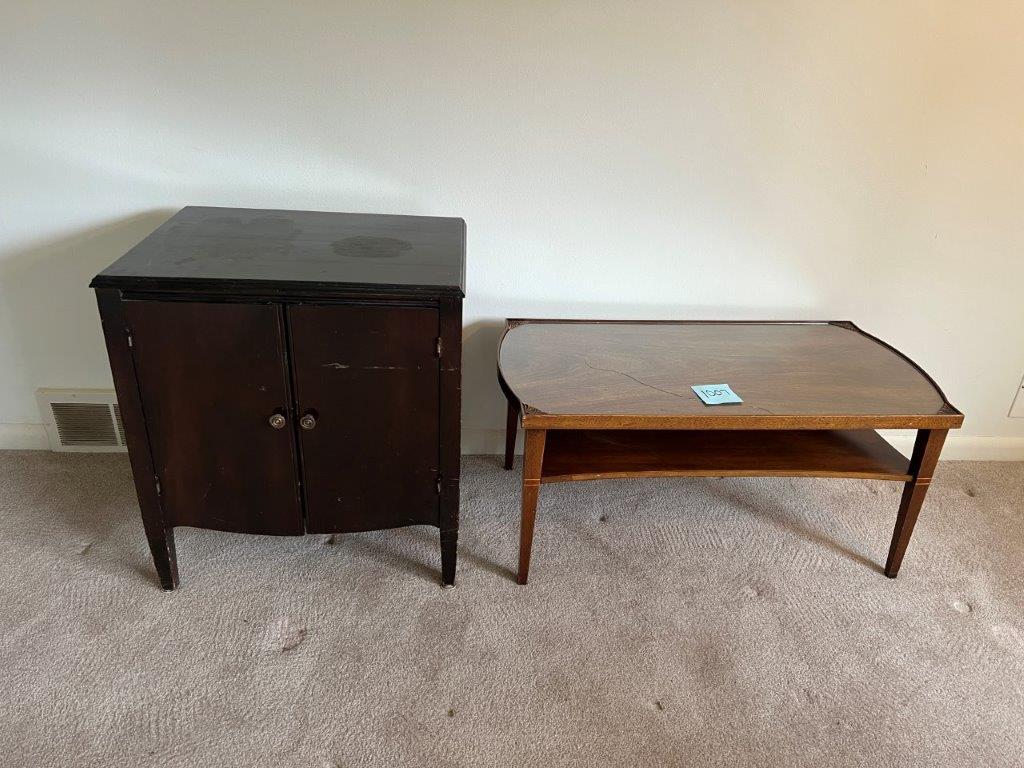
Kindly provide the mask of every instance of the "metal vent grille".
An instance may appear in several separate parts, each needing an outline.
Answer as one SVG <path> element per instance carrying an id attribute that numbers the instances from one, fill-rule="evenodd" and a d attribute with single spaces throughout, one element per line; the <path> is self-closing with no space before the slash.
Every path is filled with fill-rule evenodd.
<path id="1" fill-rule="evenodd" d="M 119 445 L 110 406 L 104 404 L 82 403 L 52 403 L 51 408 L 59 439 L 63 446 L 99 446 L 114 447 Z"/>
<path id="2" fill-rule="evenodd" d="M 119 405 L 115 403 L 112 407 L 119 443 L 124 446 L 126 443 L 123 424 Z"/>
<path id="3" fill-rule="evenodd" d="M 106 452 L 126 450 L 125 436 L 119 408 L 113 390 L 71 390 L 41 389 L 37 394 L 40 410 L 44 418 L 51 450 L 63 452 Z"/>

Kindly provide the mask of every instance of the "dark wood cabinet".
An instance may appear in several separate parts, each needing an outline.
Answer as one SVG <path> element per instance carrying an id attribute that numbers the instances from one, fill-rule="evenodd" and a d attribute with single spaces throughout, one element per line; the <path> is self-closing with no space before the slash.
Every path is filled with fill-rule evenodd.
<path id="1" fill-rule="evenodd" d="M 458 522 L 461 338 L 465 229 L 462 219 L 187 207 L 92 281 L 96 291 L 145 528 L 163 588 L 174 589 L 178 581 L 173 531 L 176 525 L 274 535 L 363 531 L 423 524 L 440 528 L 443 584 L 454 584 Z"/>

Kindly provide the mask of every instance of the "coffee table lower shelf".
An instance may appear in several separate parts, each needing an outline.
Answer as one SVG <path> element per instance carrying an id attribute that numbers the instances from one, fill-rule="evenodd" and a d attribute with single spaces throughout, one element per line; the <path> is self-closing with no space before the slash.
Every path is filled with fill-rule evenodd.
<path id="1" fill-rule="evenodd" d="M 910 462 L 873 430 L 577 430 L 548 430 L 540 478 L 542 483 L 633 477 L 724 476 L 795 476 L 853 478 L 904 481 L 912 480 Z"/>

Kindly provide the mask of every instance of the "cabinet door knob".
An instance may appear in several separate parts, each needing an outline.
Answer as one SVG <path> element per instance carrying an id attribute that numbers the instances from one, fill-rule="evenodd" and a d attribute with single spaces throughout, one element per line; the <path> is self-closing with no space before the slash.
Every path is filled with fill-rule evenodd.
<path id="1" fill-rule="evenodd" d="M 272 428 L 278 430 L 283 428 L 286 424 L 286 417 L 279 413 L 274 413 L 269 417 L 268 422 Z"/>
<path id="2" fill-rule="evenodd" d="M 299 423 L 301 428 L 305 430 L 311 430 L 315 428 L 317 422 L 315 416 L 311 413 L 307 413 L 301 417 Z"/>

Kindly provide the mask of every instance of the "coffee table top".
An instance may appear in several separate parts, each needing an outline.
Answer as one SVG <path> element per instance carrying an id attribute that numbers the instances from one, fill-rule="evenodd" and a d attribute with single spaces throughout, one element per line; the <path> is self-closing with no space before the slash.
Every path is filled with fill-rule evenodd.
<path id="1" fill-rule="evenodd" d="M 944 429 L 960 427 L 964 416 L 950 404 L 934 381 L 908 357 L 848 322 L 622 321 L 581 321 L 509 319 L 499 349 L 498 378 L 505 392 L 520 403 L 525 428 L 618 429 Z M 706 406 L 689 387 L 693 385 L 727 383 L 743 400 L 742 404 Z"/>

